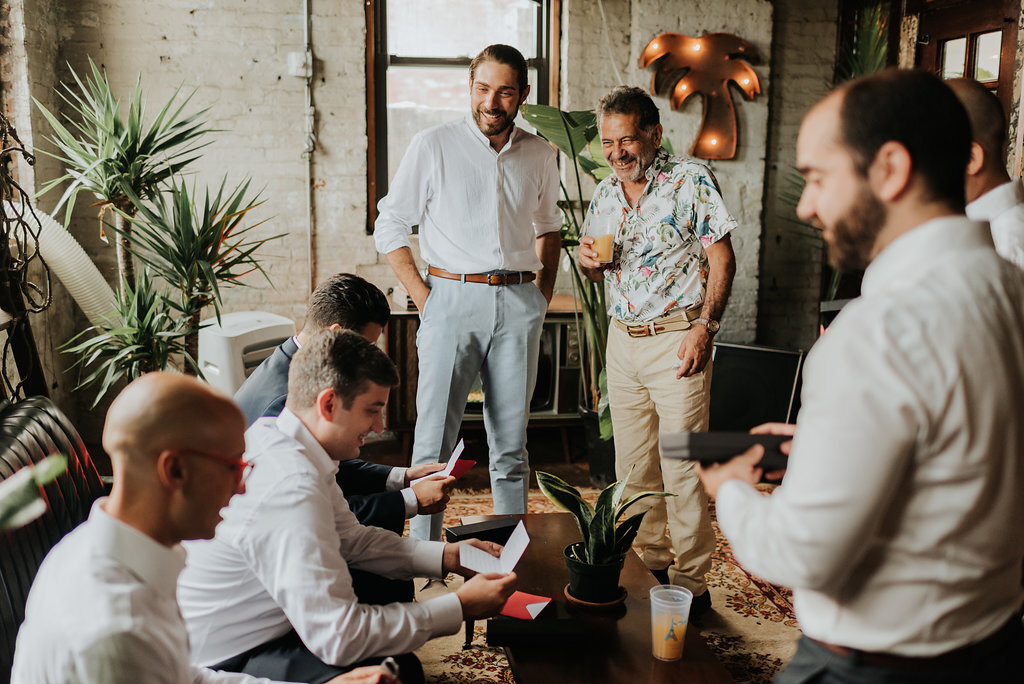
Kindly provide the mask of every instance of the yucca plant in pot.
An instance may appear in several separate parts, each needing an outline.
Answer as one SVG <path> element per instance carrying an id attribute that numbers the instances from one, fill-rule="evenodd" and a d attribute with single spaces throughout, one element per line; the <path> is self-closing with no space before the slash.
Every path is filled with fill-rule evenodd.
<path id="1" fill-rule="evenodd" d="M 161 184 L 197 159 L 197 151 L 209 143 L 200 139 L 211 130 L 204 119 L 206 109 L 187 115 L 183 113 L 192 95 L 179 99 L 179 90 L 175 91 L 150 123 L 146 124 L 140 76 L 131 98 L 126 117 L 122 117 L 120 100 L 115 96 L 106 74 L 89 58 L 90 73 L 83 79 L 71 70 L 75 87 L 64 82 L 60 95 L 67 109 L 62 121 L 36 100 L 36 105 L 53 130 L 50 140 L 57 151 L 39 150 L 64 164 L 64 174 L 43 185 L 37 196 L 68 183 L 54 211 L 65 208 L 64 225 L 69 223 L 78 193 L 84 191 L 93 194 L 100 209 L 101 232 L 105 212 L 111 208 L 119 210 L 114 219 L 118 229 L 117 254 L 119 282 L 135 283 L 134 267 L 128 248 L 129 230 L 124 221 L 135 214 L 135 205 L 123 188 L 130 188 L 135 197 L 148 198 L 157 194 Z"/>
<path id="2" fill-rule="evenodd" d="M 666 492 L 645 491 L 637 493 L 623 500 L 623 494 L 632 473 L 632 467 L 625 478 L 606 487 L 600 494 L 595 506 L 591 507 L 578 490 L 556 476 L 543 472 L 537 472 L 537 478 L 541 491 L 557 506 L 573 515 L 583 539 L 566 546 L 564 552 L 569 578 L 568 593 L 570 598 L 582 603 L 615 606 L 625 597 L 619 586 L 619 577 L 626 554 L 630 549 L 647 511 L 639 512 L 619 522 L 625 511 L 635 503 L 648 497 L 675 496 Z"/>

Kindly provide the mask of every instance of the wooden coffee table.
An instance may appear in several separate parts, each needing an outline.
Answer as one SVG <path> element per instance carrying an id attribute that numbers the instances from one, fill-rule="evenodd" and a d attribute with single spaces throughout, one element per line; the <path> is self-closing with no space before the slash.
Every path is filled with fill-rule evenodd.
<path id="1" fill-rule="evenodd" d="M 563 554 L 564 547 L 579 539 L 579 530 L 569 513 L 544 513 L 515 516 L 524 520 L 531 542 L 516 568 L 519 589 L 529 593 L 550 597 L 557 603 L 556 612 L 576 618 L 582 623 L 587 636 L 582 642 L 541 644 L 505 647 L 515 680 L 524 684 L 539 684 L 547 682 L 591 684 L 595 682 L 634 684 L 641 682 L 664 683 L 685 682 L 689 684 L 734 682 L 732 678 L 707 647 L 697 628 L 691 624 L 687 629 L 682 660 L 672 662 L 657 661 L 652 655 L 648 590 L 658 583 L 635 553 L 628 552 L 619 583 L 628 591 L 624 606 L 612 611 L 595 611 L 576 607 L 565 598 L 563 590 L 568 580 Z M 497 516 L 473 516 L 462 519 L 465 524 L 491 519 Z"/>

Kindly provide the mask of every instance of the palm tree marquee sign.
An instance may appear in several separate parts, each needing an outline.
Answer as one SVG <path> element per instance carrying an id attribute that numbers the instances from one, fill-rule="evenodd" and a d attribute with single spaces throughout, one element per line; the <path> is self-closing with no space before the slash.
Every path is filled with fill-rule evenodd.
<path id="1" fill-rule="evenodd" d="M 700 94 L 703 100 L 703 117 L 698 135 L 690 151 L 690 155 L 706 159 L 730 159 L 735 156 L 737 136 L 736 116 L 728 85 L 732 81 L 750 100 L 761 91 L 756 74 L 747 62 L 756 62 L 759 58 L 758 52 L 750 43 L 732 34 L 714 33 L 695 38 L 675 33 L 663 33 L 652 40 L 644 49 L 639 60 L 640 68 L 655 67 L 651 88 L 653 95 L 670 95 L 671 108 L 678 111 L 691 95 Z"/>

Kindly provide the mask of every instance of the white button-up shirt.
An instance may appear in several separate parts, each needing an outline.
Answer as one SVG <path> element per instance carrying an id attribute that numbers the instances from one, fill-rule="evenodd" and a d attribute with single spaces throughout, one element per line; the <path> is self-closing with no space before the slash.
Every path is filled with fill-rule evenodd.
<path id="1" fill-rule="evenodd" d="M 890 243 L 866 270 L 860 298 L 847 305 L 810 353 L 805 369 L 801 412 L 784 482 L 767 498 L 736 479 L 722 484 L 717 501 L 717 517 L 741 565 L 769 581 L 794 588 L 796 614 L 807 637 L 862 650 L 921 657 L 940 654 L 982 639 L 998 630 L 1022 605 L 1021 564 L 1024 545 L 1024 273 L 996 256 L 987 226 L 960 217 L 931 220 Z"/>
<path id="2" fill-rule="evenodd" d="M 190 562 L 180 578 L 178 596 L 193 645 L 193 662 L 210 666 L 295 630 L 309 650 L 327 664 L 348 665 L 370 657 L 410 652 L 435 636 L 456 632 L 463 620 L 460 599 L 453 593 L 422 603 L 360 604 L 352 589 L 349 566 L 397 579 L 420 575 L 441 577 L 444 544 L 399 537 L 390 531 L 358 524 L 335 480 L 337 465 L 302 423 L 287 407 L 278 418 L 261 418 L 246 431 L 246 459 L 255 464 L 244 495 L 233 497 L 213 540 L 187 543 Z"/>
<path id="3" fill-rule="evenodd" d="M 169 548 L 105 513 L 102 499 L 93 506 L 89 519 L 54 546 L 40 567 L 28 597 L 25 620 L 19 631 L 11 681 L 16 684 L 108 684 L 265 683 L 269 680 L 232 673 L 221 673 L 190 666 L 188 638 L 175 596 L 176 582 L 186 560 L 182 547 Z"/>
<path id="4" fill-rule="evenodd" d="M 495 152 L 470 115 L 423 131 L 414 137 L 385 198 L 380 201 L 374 229 L 375 245 L 383 255 L 410 245 L 409 232 L 418 224 L 421 257 L 430 265 L 455 273 L 483 273 L 497 270 L 534 271 L 542 266 L 535 250 L 536 237 L 561 229 L 562 217 L 557 205 L 559 185 L 555 148 L 541 138 L 514 126 L 508 142 L 500 152 Z"/>
<path id="5" fill-rule="evenodd" d="M 1006 259 L 1014 263 L 1020 268 L 1024 268 L 1024 187 L 1019 179 L 1015 179 L 991 190 L 967 205 L 966 215 L 973 220 L 989 222 L 997 252 Z"/>

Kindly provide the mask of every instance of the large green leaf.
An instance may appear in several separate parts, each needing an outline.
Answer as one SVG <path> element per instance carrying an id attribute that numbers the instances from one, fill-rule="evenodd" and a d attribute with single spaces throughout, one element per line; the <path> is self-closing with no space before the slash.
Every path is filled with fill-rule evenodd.
<path id="1" fill-rule="evenodd" d="M 548 499 L 560 508 L 567 511 L 573 515 L 585 544 L 589 539 L 591 522 L 594 515 L 594 510 L 583 498 L 579 491 L 558 477 L 539 470 L 536 474 L 539 487 Z"/>
<path id="2" fill-rule="evenodd" d="M 525 120 L 537 130 L 540 135 L 551 142 L 571 159 L 576 158 L 597 134 L 596 117 L 593 110 L 565 112 L 553 106 L 538 104 L 524 104 L 519 108 Z"/>

